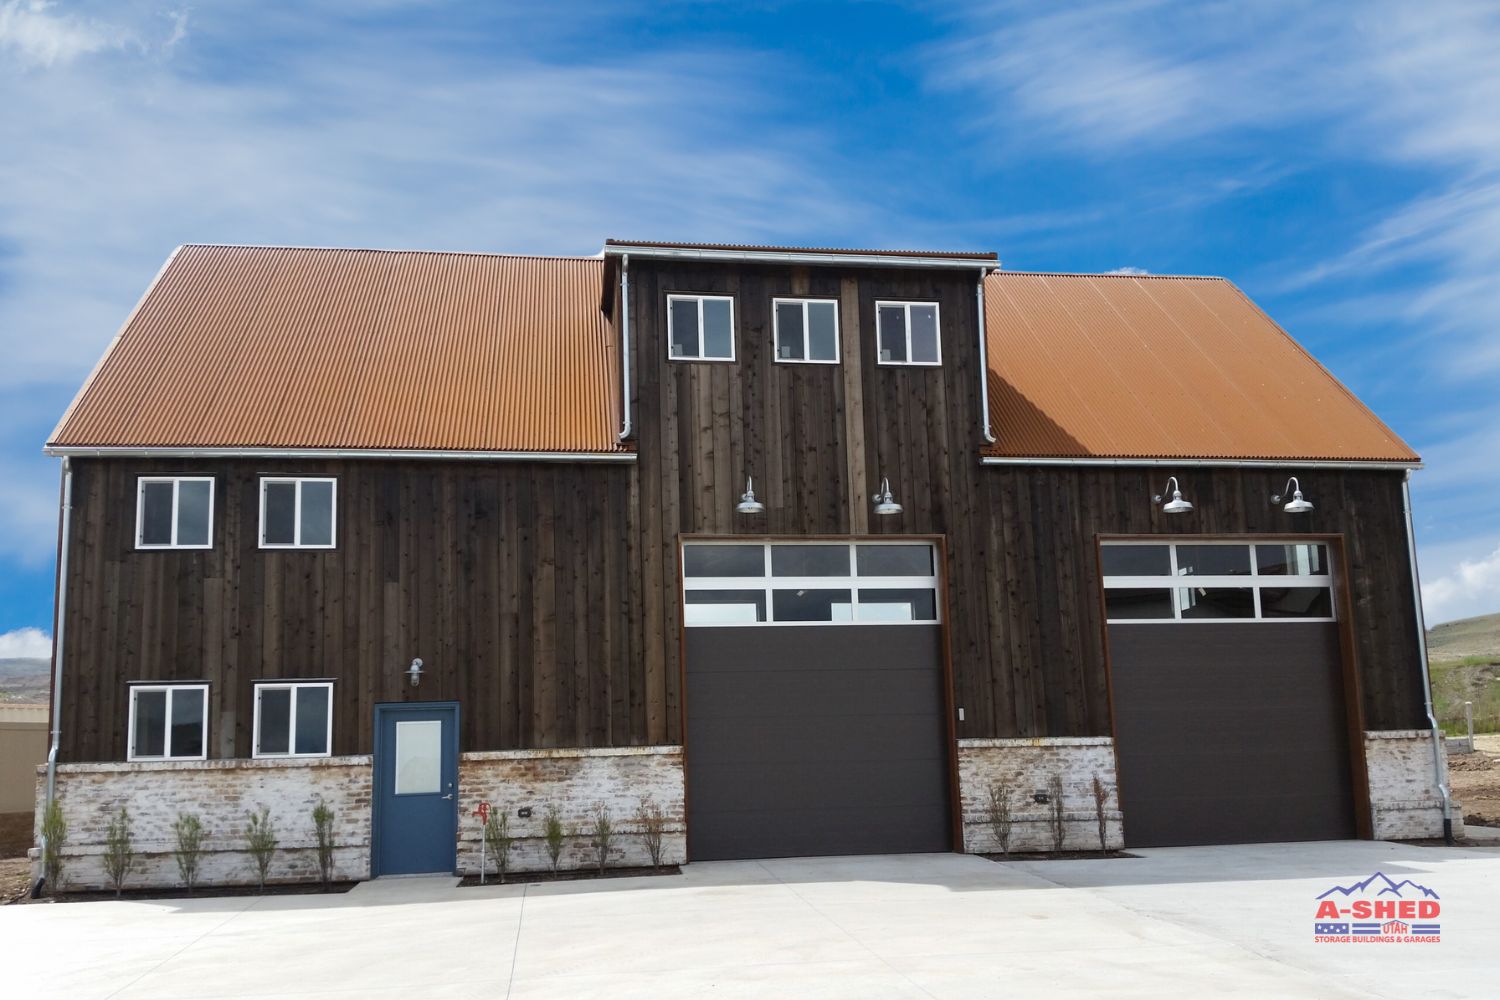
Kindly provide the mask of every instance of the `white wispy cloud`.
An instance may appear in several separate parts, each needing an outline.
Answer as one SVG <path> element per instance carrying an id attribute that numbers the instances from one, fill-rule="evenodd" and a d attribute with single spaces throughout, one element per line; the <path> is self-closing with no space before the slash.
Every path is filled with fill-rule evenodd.
<path id="1" fill-rule="evenodd" d="M 52 639 L 38 628 L 25 627 L 0 634 L 0 660 L 11 659 L 45 659 L 51 657 L 52 647 Z"/>
<path id="2" fill-rule="evenodd" d="M 9 51 L 21 65 L 47 67 L 102 50 L 122 48 L 136 40 L 130 31 L 93 20 L 56 12 L 55 4 L 36 0 L 11 0 L 0 6 L 0 50 Z"/>
<path id="3" fill-rule="evenodd" d="M 1423 606 L 1430 624 L 1493 613 L 1500 610 L 1500 545 L 1494 551 L 1480 558 L 1460 560 L 1457 565 L 1444 574 L 1423 581 Z"/>

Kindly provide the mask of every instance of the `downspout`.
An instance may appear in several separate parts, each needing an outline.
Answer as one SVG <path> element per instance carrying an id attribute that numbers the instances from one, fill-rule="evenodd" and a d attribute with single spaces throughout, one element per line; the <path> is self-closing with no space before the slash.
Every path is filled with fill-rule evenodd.
<path id="1" fill-rule="evenodd" d="M 620 286 L 621 292 L 620 323 L 622 346 L 621 354 L 622 426 L 618 439 L 624 442 L 632 433 L 630 398 L 630 349 L 629 332 L 630 310 L 628 269 L 629 255 L 624 253 L 621 257 L 621 273 Z"/>
<path id="2" fill-rule="evenodd" d="M 56 794 L 56 770 L 59 753 L 61 732 L 62 690 L 67 604 L 68 566 L 70 543 L 71 501 L 73 476 L 70 459 L 66 456 L 62 460 L 62 473 L 63 477 L 60 534 L 57 574 L 57 599 L 52 678 L 50 744 L 46 766 L 44 817 L 54 802 Z M 31 896 L 38 897 L 45 875 L 33 885 Z M 40 846 L 45 859 L 47 844 L 43 836 Z"/>
<path id="3" fill-rule="evenodd" d="M 983 435 L 986 443 L 992 444 L 996 441 L 992 431 L 988 392 L 988 378 L 986 316 L 984 286 L 988 268 L 980 268 L 976 288 L 976 295 L 978 318 L 978 340 L 980 364 L 982 423 Z"/>
<path id="4" fill-rule="evenodd" d="M 1432 736 L 1434 776 L 1442 800 L 1443 822 L 1443 840 L 1450 845 L 1454 844 L 1451 794 L 1445 780 L 1444 743 L 1441 730 L 1435 717 L 1432 698 L 1425 624 L 1416 551 L 1410 487 L 1410 470 L 1403 479 L 1403 498 L 1406 522 L 1409 561 L 1411 573 L 1416 619 L 1419 658 L 1425 703 L 1424 707 Z"/>

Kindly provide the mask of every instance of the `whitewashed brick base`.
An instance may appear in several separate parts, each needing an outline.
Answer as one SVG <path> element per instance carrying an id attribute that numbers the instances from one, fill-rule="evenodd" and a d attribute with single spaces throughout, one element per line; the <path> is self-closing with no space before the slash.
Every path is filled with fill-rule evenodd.
<path id="1" fill-rule="evenodd" d="M 958 741 L 958 765 L 965 851 L 971 853 L 999 852 L 999 845 L 986 818 L 990 785 L 1002 779 L 1009 782 L 1014 822 L 1009 846 L 1012 853 L 1053 850 L 1050 805 L 1034 803 L 1034 794 L 1048 791 L 1049 781 L 1055 774 L 1062 778 L 1064 811 L 1064 850 L 1096 850 L 1100 848 L 1093 782 L 1096 775 L 1106 788 L 1106 843 L 1109 850 L 1123 846 L 1121 816 L 1118 808 L 1115 755 L 1110 737 L 1089 738 L 971 739 Z"/>
<path id="2" fill-rule="evenodd" d="M 511 751 L 464 754 L 460 768 L 461 797 L 459 866 L 467 874 L 478 874 L 480 862 L 481 822 L 473 813 L 482 799 L 508 815 L 510 834 L 517 839 L 510 852 L 509 871 L 534 872 L 551 869 L 543 837 L 547 806 L 555 804 L 567 834 L 558 869 L 569 870 L 596 865 L 591 844 L 595 805 L 602 803 L 608 809 L 613 829 L 608 867 L 648 866 L 650 858 L 635 817 L 643 799 L 649 796 L 665 811 L 667 826 L 663 842 L 663 864 L 680 864 L 686 860 L 683 757 L 680 746 L 628 748 Z M 529 819 L 516 815 L 523 807 L 532 810 Z M 494 858 L 489 858 L 488 871 L 495 872 Z"/>
<path id="3" fill-rule="evenodd" d="M 1400 730 L 1396 731 L 1366 731 L 1365 750 L 1369 780 L 1374 838 L 1383 840 L 1435 838 L 1442 836 L 1442 802 L 1434 772 L 1432 734 L 1425 730 Z M 1462 810 L 1456 801 L 1452 809 L 1455 836 L 1462 834 Z M 1446 782 L 1446 754 L 1442 754 L 1442 763 Z"/>
<path id="4" fill-rule="evenodd" d="M 317 759 L 65 764 L 57 768 L 58 797 L 68 824 L 60 889 L 79 890 L 107 887 L 103 858 L 107 824 L 123 804 L 129 811 L 137 865 L 125 882 L 127 887 L 173 887 L 180 884 L 172 825 L 179 813 L 197 813 L 206 831 L 198 885 L 254 885 L 256 877 L 243 840 L 248 813 L 269 807 L 279 840 L 268 882 L 316 882 L 318 873 L 312 810 L 321 799 L 335 812 L 334 878 L 347 881 L 370 877 L 372 757 L 365 755 Z M 663 864 L 685 861 L 684 790 L 681 747 L 671 747 L 539 750 L 461 754 L 458 865 L 465 872 L 478 872 L 480 824 L 471 814 L 482 798 L 508 811 L 513 836 L 510 871 L 541 871 L 551 868 L 541 837 L 547 806 L 555 803 L 569 836 L 558 867 L 569 870 L 594 864 L 589 845 L 595 804 L 607 805 L 615 830 L 608 867 L 649 865 L 649 857 L 634 817 L 642 799 L 650 795 L 667 816 Z M 44 768 L 38 768 L 38 825 L 45 793 Z M 532 818 L 519 819 L 516 810 L 530 806 Z"/>

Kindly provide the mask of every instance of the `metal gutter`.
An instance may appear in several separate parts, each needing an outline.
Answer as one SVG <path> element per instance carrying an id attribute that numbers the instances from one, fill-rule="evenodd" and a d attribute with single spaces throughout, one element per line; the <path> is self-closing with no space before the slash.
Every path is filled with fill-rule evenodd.
<path id="1" fill-rule="evenodd" d="M 1194 467 L 1217 468 L 1302 468 L 1332 470 L 1409 471 L 1422 468 L 1422 462 L 1338 460 L 1271 459 L 1135 458 L 1087 457 L 1070 458 L 1050 457 L 1013 457 L 981 456 L 981 465 L 1004 466 L 1092 466 L 1115 467 Z"/>
<path id="2" fill-rule="evenodd" d="M 1434 777 L 1442 802 L 1444 842 L 1450 845 L 1454 843 L 1452 813 L 1452 797 L 1446 781 L 1445 750 L 1442 732 L 1435 718 L 1432 699 L 1425 623 L 1415 542 L 1414 524 L 1410 490 L 1410 473 L 1403 481 L 1403 501 L 1406 524 L 1407 542 L 1415 611 L 1417 644 L 1424 696 L 1424 707 L 1432 737 Z"/>
<path id="3" fill-rule="evenodd" d="M 621 352 L 622 396 L 622 429 L 617 438 L 621 441 L 626 440 L 632 432 L 630 397 L 630 351 L 629 328 L 630 309 L 628 268 L 629 264 L 629 253 L 621 256 L 621 277 L 620 282 L 621 294 L 620 323 L 622 346 Z"/>
<path id="4" fill-rule="evenodd" d="M 990 267 L 980 267 L 976 289 L 978 323 L 979 373 L 981 382 L 980 391 L 983 436 L 987 443 L 993 444 L 997 441 L 992 432 L 988 390 L 988 376 L 986 316 L 984 285 Z"/>
<path id="5" fill-rule="evenodd" d="M 606 256 L 629 255 L 647 258 L 725 262 L 874 267 L 943 268 L 966 269 L 978 266 L 993 269 L 1000 267 L 1000 262 L 956 258 L 840 253 L 757 251 L 745 250 L 741 251 L 650 247 L 614 244 L 605 246 L 603 252 Z"/>
<path id="6" fill-rule="evenodd" d="M 60 538 L 57 568 L 56 603 L 56 619 L 53 652 L 52 686 L 50 712 L 51 720 L 50 744 L 46 764 L 45 796 L 43 817 L 56 799 L 56 770 L 60 747 L 62 699 L 67 600 L 68 567 L 70 547 L 70 529 L 72 505 L 72 472 L 70 460 L 64 456 L 62 466 L 62 496 L 60 516 Z M 45 860 L 47 844 L 43 835 L 39 845 Z M 36 896 L 41 887 L 41 879 L 37 880 L 31 895 Z"/>
<path id="7" fill-rule="evenodd" d="M 632 462 L 636 460 L 635 452 L 536 452 L 514 451 L 465 451 L 378 449 L 220 447 L 50 446 L 43 450 L 49 455 L 67 457 L 217 458 L 367 459 L 384 459 L 573 462 L 585 463 L 604 462 Z"/>

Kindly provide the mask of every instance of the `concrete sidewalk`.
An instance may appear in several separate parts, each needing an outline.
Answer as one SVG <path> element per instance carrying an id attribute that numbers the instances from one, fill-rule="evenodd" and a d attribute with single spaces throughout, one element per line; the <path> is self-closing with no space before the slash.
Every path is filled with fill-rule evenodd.
<path id="1" fill-rule="evenodd" d="M 1003 863 L 955 854 L 695 864 L 680 876 L 461 889 L 450 879 L 391 880 L 365 884 L 347 894 L 0 907 L 0 942 L 6 996 L 88 998 L 324 997 L 622 998 L 731 997 L 969 998 L 1026 996 L 1477 997 L 1498 994 L 1500 850 L 1425 848 L 1382 843 L 1345 842 L 1152 850 L 1137 859 Z M 1314 897 L 1335 883 L 1348 884 L 1377 871 L 1426 883 L 1442 896 L 1442 944 L 1314 944 Z"/>

